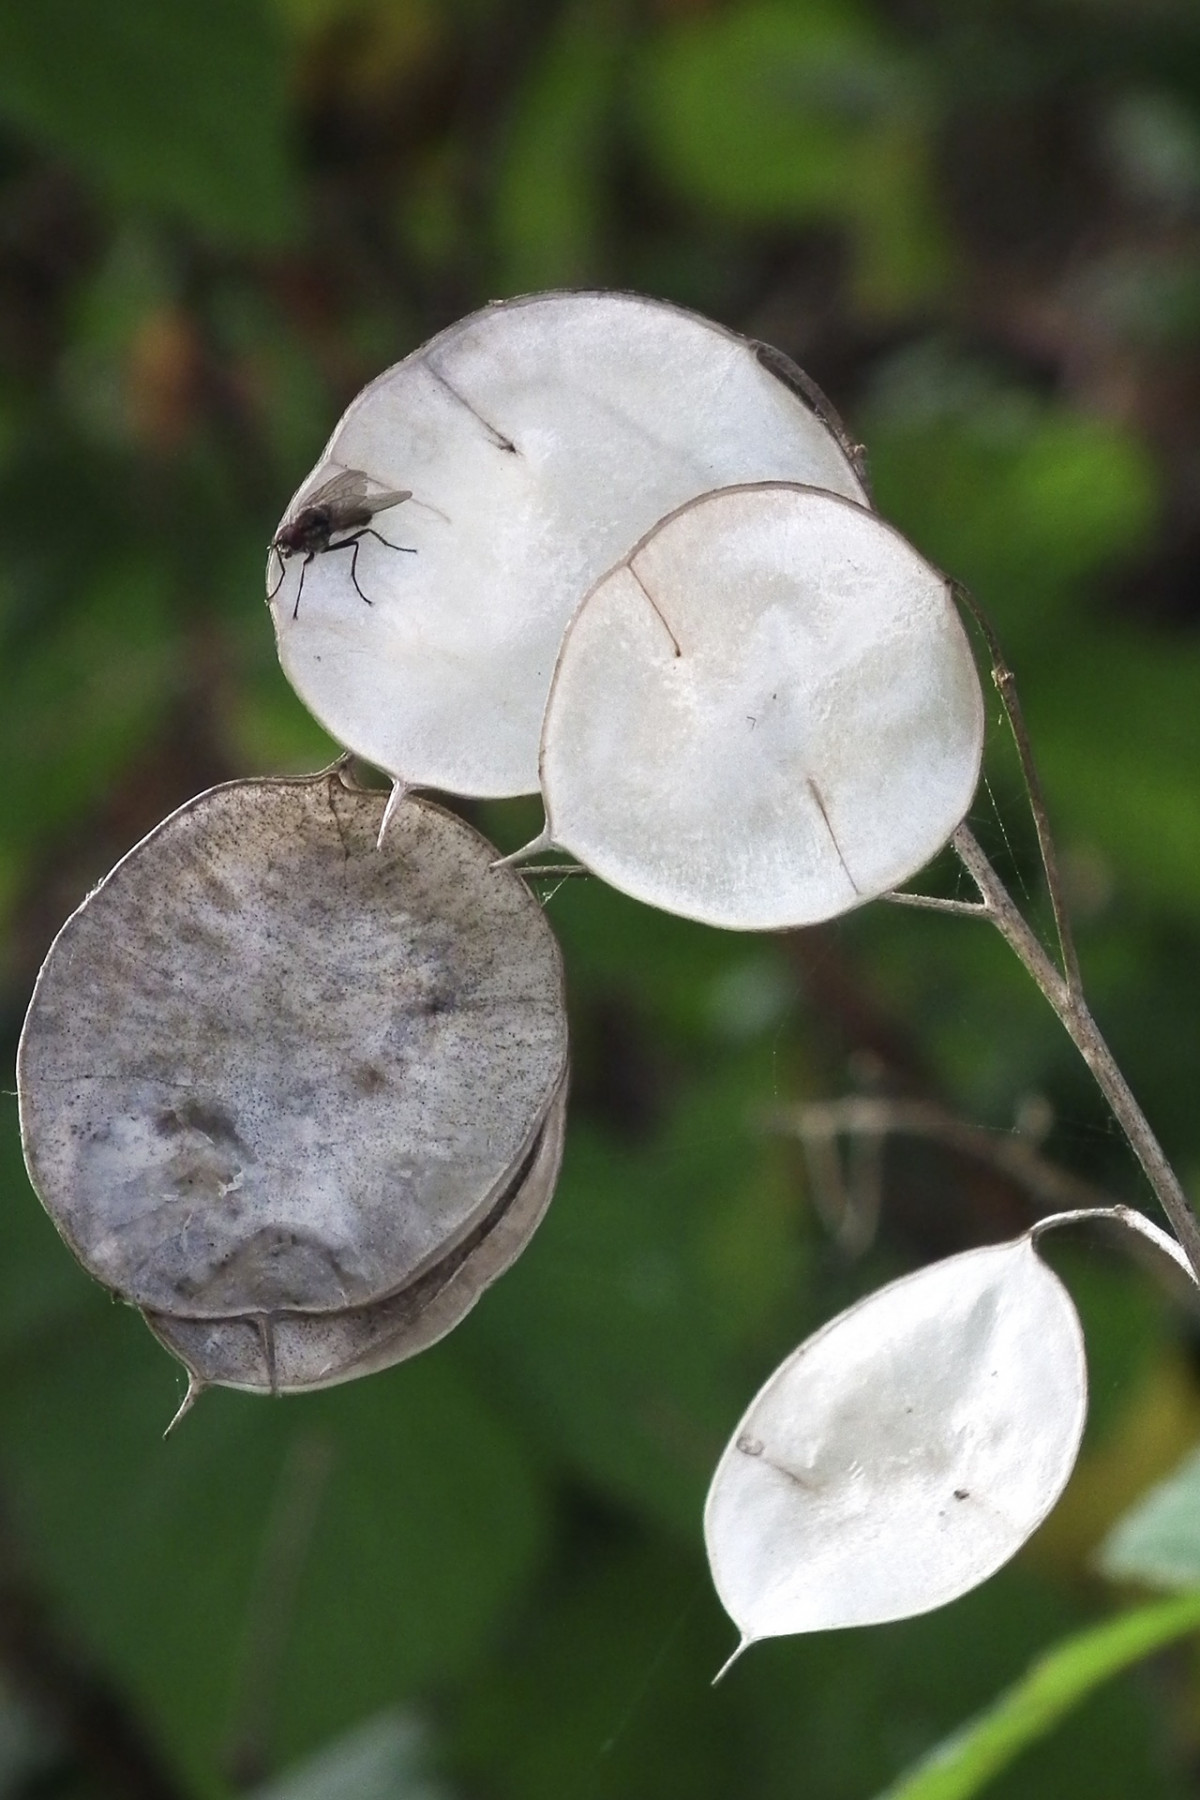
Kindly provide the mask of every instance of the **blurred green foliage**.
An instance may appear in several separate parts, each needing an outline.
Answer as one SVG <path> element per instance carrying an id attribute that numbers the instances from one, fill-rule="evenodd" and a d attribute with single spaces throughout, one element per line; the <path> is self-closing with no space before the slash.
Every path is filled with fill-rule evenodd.
<path id="1" fill-rule="evenodd" d="M 1200 17 L 1182 0 L 996 0 L 965 8 L 937 0 L 173 0 L 54 0 L 0 12 L 0 1003 L 10 1059 L 35 971 L 58 925 L 107 867 L 175 804 L 233 774 L 317 768 L 334 751 L 277 673 L 262 592 L 266 542 L 345 401 L 378 370 L 487 298 L 561 282 L 643 288 L 778 344 L 816 376 L 867 444 L 880 508 L 987 604 L 1018 673 L 1064 856 L 1090 994 L 1112 1044 L 1193 1192 L 1200 1188 L 1200 1120 L 1194 1098 L 1200 975 Z M 1117 1506 L 1167 1471 L 1200 1427 L 1193 1337 L 1140 1271 L 1082 1249 L 1065 1269 L 1084 1307 L 1096 1390 L 1090 1444 L 1055 1534 L 981 1592 L 926 1620 L 755 1649 L 714 1693 L 707 1684 L 734 1639 L 706 1582 L 698 1512 L 715 1454 L 760 1379 L 807 1331 L 891 1273 L 1024 1228 L 1035 1202 L 998 1169 L 933 1142 L 850 1157 L 850 1202 L 880 1211 L 865 1251 L 838 1248 L 835 1196 L 771 1116 L 849 1090 L 927 1098 L 1001 1132 L 1021 1119 L 1057 1163 L 1122 1197 L 1143 1198 L 1129 1158 L 1055 1019 L 984 926 L 878 906 L 821 931 L 747 941 L 656 916 L 588 882 L 545 894 L 566 952 L 576 1055 L 570 1140 L 560 1193 L 530 1250 L 453 1337 L 413 1363 L 353 1387 L 275 1404 L 218 1392 L 163 1446 L 182 1378 L 145 1330 L 78 1272 L 26 1185 L 11 1093 L 0 1112 L 0 1793 L 22 1796 L 179 1795 L 432 1793 L 405 1734 L 414 1720 L 441 1790 L 493 1799 L 863 1800 L 1016 1677 L 1038 1650 L 1112 1604 L 1088 1559 Z M 1185 1794 L 1200 1699 L 1183 1666 L 1115 1682 L 989 1792 L 1105 1800 Z M 998 725 L 974 822 L 1018 893 L 1046 913 L 1015 769 Z M 477 807 L 477 821 L 506 848 L 530 836 L 530 806 Z M 948 861 L 928 873 L 940 893 L 962 891 Z"/>
<path id="2" fill-rule="evenodd" d="M 1074 1635 L 1066 1644 L 1041 1657 L 1026 1674 L 985 1711 L 931 1751 L 912 1772 L 890 1787 L 878 1800 L 967 1800 L 1026 1748 L 1050 1730 L 1084 1696 L 1118 1672 L 1200 1626 L 1200 1596 L 1193 1592 L 1183 1600 L 1128 1610 L 1115 1619 Z"/>
<path id="3" fill-rule="evenodd" d="M 1200 1458 L 1193 1452 L 1167 1479 L 1152 1489 L 1129 1514 L 1120 1520 L 1101 1547 L 1101 1565 L 1113 1579 L 1141 1582 L 1148 1586 L 1170 1590 L 1190 1590 L 1200 1586 L 1200 1508 L 1196 1505 L 1200 1480 Z"/>

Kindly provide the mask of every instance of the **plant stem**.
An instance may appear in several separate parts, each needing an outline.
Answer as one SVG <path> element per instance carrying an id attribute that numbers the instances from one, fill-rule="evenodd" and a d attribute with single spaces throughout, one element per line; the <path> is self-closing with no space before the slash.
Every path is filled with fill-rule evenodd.
<path id="1" fill-rule="evenodd" d="M 1082 988 L 1079 967 L 1042 788 L 1015 680 L 988 614 L 962 583 L 954 582 L 951 587 L 959 603 L 970 613 L 984 639 L 991 662 L 991 671 L 1019 758 L 1046 879 L 1067 987 L 1076 996 L 1081 996 Z"/>
<path id="2" fill-rule="evenodd" d="M 880 899 L 894 904 L 959 915 L 981 915 L 988 911 L 986 906 L 977 902 L 966 902 L 899 890 L 891 890 L 879 895 Z"/>
<path id="3" fill-rule="evenodd" d="M 1018 909 L 968 826 L 960 825 L 950 842 L 979 890 L 984 911 L 1012 947 L 1057 1014 L 1095 1078 L 1142 1167 L 1196 1275 L 1200 1282 L 1200 1225 L 1180 1183 L 1103 1038 L 1087 1006 L 1079 986 L 1057 968 Z"/>

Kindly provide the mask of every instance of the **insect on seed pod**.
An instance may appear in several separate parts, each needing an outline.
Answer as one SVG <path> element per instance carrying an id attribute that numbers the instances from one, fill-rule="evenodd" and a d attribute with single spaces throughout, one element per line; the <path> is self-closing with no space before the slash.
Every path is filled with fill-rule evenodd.
<path id="1" fill-rule="evenodd" d="M 537 792 L 539 732 L 554 661 L 566 624 L 587 589 L 659 519 L 696 494 L 727 483 L 772 478 L 809 482 L 862 502 L 866 496 L 856 452 L 805 377 L 782 355 L 682 309 L 632 293 L 537 294 L 489 307 L 451 326 L 376 379 L 351 402 L 318 463 L 293 497 L 275 542 L 279 555 L 303 553 L 303 604 L 272 558 L 268 584 L 282 668 L 303 702 L 336 739 L 407 786 L 492 797 Z M 388 524 L 386 548 L 372 539 L 370 519 L 340 507 L 376 507 L 405 491 L 402 540 Z M 393 555 L 399 541 L 416 555 Z"/>
<path id="2" fill-rule="evenodd" d="M 274 601 L 287 577 L 286 561 L 296 555 L 304 556 L 292 611 L 293 620 L 297 618 L 307 568 L 318 555 L 349 549 L 351 553 L 349 569 L 352 586 L 365 603 L 373 604 L 358 582 L 357 565 L 362 539 L 369 537 L 399 554 L 417 554 L 412 547 L 394 544 L 371 525 L 375 515 L 392 509 L 412 497 L 409 490 L 388 490 L 370 494 L 368 479 L 360 470 L 345 470 L 322 484 L 281 525 L 269 547 L 279 562 L 278 578 L 268 593 L 268 602 Z M 335 533 L 342 533 L 337 542 L 332 541 Z"/>

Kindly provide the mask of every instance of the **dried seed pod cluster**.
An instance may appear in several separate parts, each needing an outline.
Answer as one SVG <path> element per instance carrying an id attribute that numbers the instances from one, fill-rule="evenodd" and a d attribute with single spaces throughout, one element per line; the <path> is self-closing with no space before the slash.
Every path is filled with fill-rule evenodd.
<path id="1" fill-rule="evenodd" d="M 90 1272 L 139 1309 L 200 1380 L 257 1388 L 317 1387 L 407 1356 L 447 1330 L 522 1246 L 550 1198 L 561 1145 L 567 1036 L 558 946 L 524 883 L 491 868 L 493 848 L 448 812 L 412 798 L 394 812 L 383 848 L 376 846 L 386 796 L 350 787 L 337 771 L 311 780 L 239 782 L 204 794 L 165 821 L 115 869 L 63 928 L 40 975 L 19 1049 L 21 1120 L 31 1177 L 60 1230 Z"/>
<path id="2" fill-rule="evenodd" d="M 323 537 L 296 574 L 272 566 L 269 589 L 282 665 L 306 703 L 340 739 L 406 784 L 491 796 L 542 790 L 548 821 L 537 847 L 558 846 L 637 899 L 733 929 L 787 928 L 832 917 L 907 879 L 939 849 L 966 812 L 978 778 L 985 722 L 979 683 L 947 582 L 869 508 L 856 453 L 785 358 L 678 309 L 628 294 L 552 294 L 494 306 L 454 326 L 373 383 L 351 405 L 282 523 L 274 543 L 314 542 L 305 521 L 319 521 Z M 333 533 L 324 498 L 351 483 L 358 506 Z M 371 524 L 388 502 L 386 540 Z"/>
<path id="3" fill-rule="evenodd" d="M 979 685 L 946 582 L 870 509 L 858 453 L 805 377 L 777 353 L 672 306 L 624 294 L 550 294 L 491 307 L 451 328 L 370 385 L 352 404 L 271 539 L 267 582 L 282 665 L 305 703 L 342 743 L 394 777 L 393 803 L 334 774 L 303 781 L 238 783 L 195 799 L 138 845 L 65 926 L 40 977 L 22 1042 L 19 1074 L 27 1163 L 48 1210 L 87 1268 L 136 1307 L 199 1381 L 270 1390 L 320 1386 L 409 1356 L 448 1330 L 519 1251 L 549 1203 L 562 1148 L 567 1039 L 558 954 L 537 903 L 480 838 L 407 790 L 421 785 L 479 797 L 543 791 L 549 842 L 651 904 L 736 929 L 790 927 L 843 912 L 909 876 L 938 849 L 965 813 L 977 778 L 984 720 Z"/>

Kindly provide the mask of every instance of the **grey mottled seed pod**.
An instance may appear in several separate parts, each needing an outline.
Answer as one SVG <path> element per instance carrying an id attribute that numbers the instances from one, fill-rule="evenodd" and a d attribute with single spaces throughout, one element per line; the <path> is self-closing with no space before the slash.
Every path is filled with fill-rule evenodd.
<path id="1" fill-rule="evenodd" d="M 518 1250 L 546 1206 L 558 1165 L 567 1050 L 560 954 L 538 904 L 519 879 L 492 867 L 494 849 L 454 815 L 414 797 L 393 810 L 382 849 L 376 847 L 387 796 L 353 787 L 339 769 L 311 779 L 236 782 L 199 796 L 162 823 L 115 868 L 63 927 L 39 976 L 17 1057 L 22 1134 L 30 1176 L 59 1231 L 92 1275 L 142 1311 L 200 1379 L 257 1387 L 314 1386 L 393 1361 L 441 1335 Z"/>

